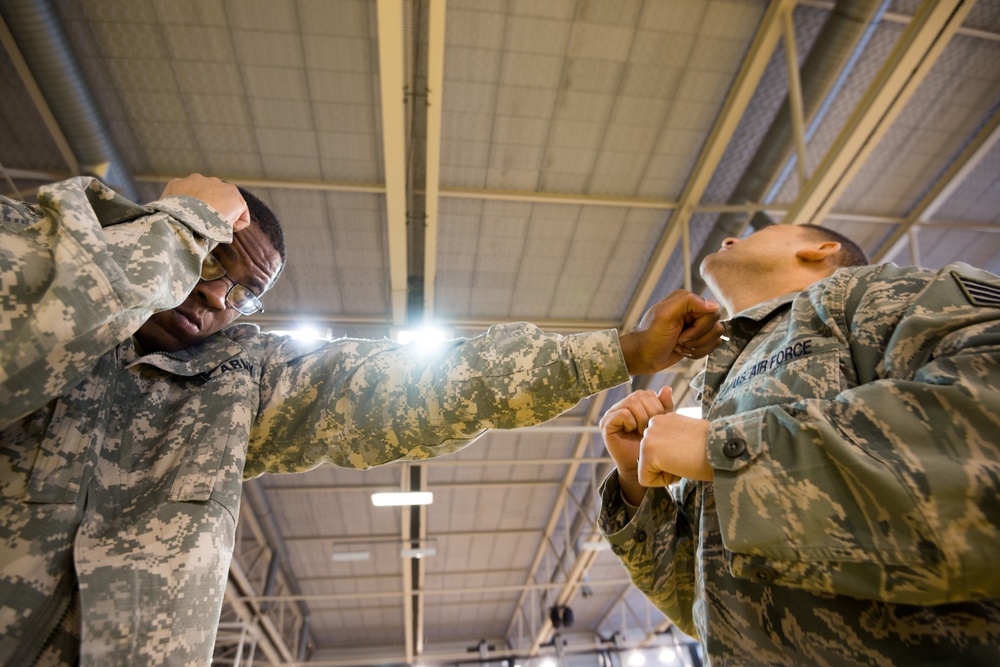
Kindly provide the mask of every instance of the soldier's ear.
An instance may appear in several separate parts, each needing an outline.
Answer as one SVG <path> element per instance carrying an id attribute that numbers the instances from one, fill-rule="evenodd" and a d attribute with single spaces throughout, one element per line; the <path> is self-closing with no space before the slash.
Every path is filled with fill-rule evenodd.
<path id="1" fill-rule="evenodd" d="M 841 243 L 833 241 L 825 241 L 820 243 L 804 246 L 796 252 L 796 257 L 804 262 L 821 263 L 841 250 Z"/>

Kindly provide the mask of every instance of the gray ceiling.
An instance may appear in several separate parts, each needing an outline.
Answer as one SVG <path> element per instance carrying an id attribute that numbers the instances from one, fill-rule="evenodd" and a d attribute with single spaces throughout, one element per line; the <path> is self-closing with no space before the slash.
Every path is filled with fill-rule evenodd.
<path id="1" fill-rule="evenodd" d="M 4 51 L 0 61 L 0 190 L 29 198 L 39 185 L 108 163 L 107 179 L 140 200 L 154 200 L 168 178 L 198 171 L 245 184 L 273 206 L 286 225 L 290 263 L 257 320 L 267 329 L 291 329 L 304 322 L 336 336 L 380 337 L 428 320 L 457 336 L 477 334 L 491 323 L 525 319 L 557 332 L 633 325 L 650 302 L 685 284 L 703 246 L 742 232 L 759 211 L 776 221 L 825 224 L 856 238 L 875 259 L 934 267 L 961 260 L 1000 273 L 1000 2 L 949 0 L 837 3 L 815 0 L 135 0 L 1 0 Z M 593 424 L 621 389 L 589 401 L 544 428 L 488 434 L 469 449 L 443 460 L 362 472 L 323 467 L 307 474 L 259 479 L 248 486 L 219 645 L 232 656 L 246 626 L 257 640 L 256 661 L 337 666 L 476 660 L 466 649 L 486 638 L 496 657 L 552 653 L 548 608 L 569 603 L 575 616 L 566 651 L 589 651 L 618 630 L 630 645 L 662 644 L 668 623 L 630 587 L 611 553 L 582 547 L 595 538 L 596 488 L 609 468 Z M 434 504 L 420 511 L 371 507 L 372 490 L 421 487 L 434 492 Z M 696 367 L 684 367 L 636 384 L 673 384 L 679 397 Z M 404 560 L 398 552 L 418 536 L 436 555 Z M 368 561 L 333 561 L 333 553 L 368 551 Z M 23 29 L 48 9 L 52 19 L 41 32 Z M 267 573 L 275 552 L 282 556 L 270 588 Z M 788 76 L 791 58 L 802 68 L 801 82 Z"/>

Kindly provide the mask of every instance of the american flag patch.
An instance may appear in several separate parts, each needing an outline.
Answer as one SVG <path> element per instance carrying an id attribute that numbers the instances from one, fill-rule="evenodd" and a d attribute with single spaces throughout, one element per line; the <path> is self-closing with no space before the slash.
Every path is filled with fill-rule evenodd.
<path id="1" fill-rule="evenodd" d="M 959 284 L 970 302 L 974 305 L 978 306 L 993 307 L 1000 307 L 1000 285 L 972 279 L 955 272 L 951 272 L 953 276 Z"/>

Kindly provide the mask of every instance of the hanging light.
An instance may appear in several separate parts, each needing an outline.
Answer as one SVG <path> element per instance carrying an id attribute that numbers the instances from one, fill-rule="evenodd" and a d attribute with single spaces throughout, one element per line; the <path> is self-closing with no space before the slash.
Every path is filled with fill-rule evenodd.
<path id="1" fill-rule="evenodd" d="M 433 502 L 433 492 L 378 492 L 372 494 L 371 498 L 373 505 L 381 507 L 390 506 L 402 506 L 427 505 Z"/>

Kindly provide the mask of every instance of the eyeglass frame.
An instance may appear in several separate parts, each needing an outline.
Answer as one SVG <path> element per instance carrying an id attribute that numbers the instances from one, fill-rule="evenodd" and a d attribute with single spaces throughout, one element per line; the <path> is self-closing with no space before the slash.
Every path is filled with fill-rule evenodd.
<path id="1" fill-rule="evenodd" d="M 224 298 L 226 303 L 242 315 L 247 316 L 264 312 L 264 307 L 259 297 L 252 292 L 248 287 L 235 281 L 230 277 L 219 259 L 212 254 L 210 254 L 205 257 L 202 264 L 200 280 L 204 282 L 212 282 L 225 277 L 231 284 L 227 290 Z M 236 303 L 235 300 L 230 298 L 233 290 L 239 287 L 249 298 L 249 303 L 252 309 L 247 312 Z M 206 267 L 216 266 L 221 273 L 213 277 L 206 277 Z"/>

